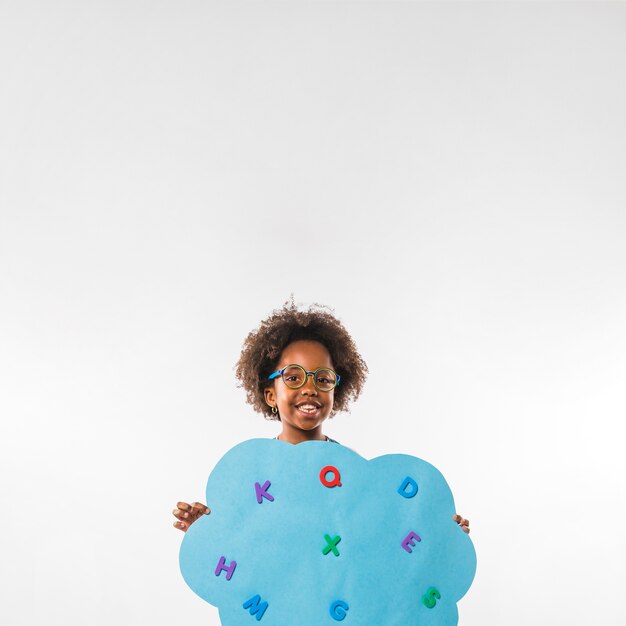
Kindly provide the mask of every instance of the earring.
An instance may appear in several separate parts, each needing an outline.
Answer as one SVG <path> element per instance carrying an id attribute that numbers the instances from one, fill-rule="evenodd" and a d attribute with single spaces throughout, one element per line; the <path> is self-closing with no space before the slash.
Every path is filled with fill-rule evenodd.
<path id="1" fill-rule="evenodd" d="M 272 407 L 272 412 L 275 416 L 278 412 L 277 407 L 278 406 L 274 405 Z"/>

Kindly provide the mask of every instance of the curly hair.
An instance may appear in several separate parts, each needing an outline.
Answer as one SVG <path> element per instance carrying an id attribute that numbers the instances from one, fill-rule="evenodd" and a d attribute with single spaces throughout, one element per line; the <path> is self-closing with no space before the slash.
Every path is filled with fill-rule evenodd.
<path id="1" fill-rule="evenodd" d="M 368 373 L 367 365 L 359 353 L 351 336 L 329 307 L 317 304 L 310 305 L 307 310 L 298 310 L 293 300 L 293 294 L 291 300 L 287 300 L 281 309 L 275 309 L 268 318 L 262 321 L 257 329 L 250 332 L 244 342 L 240 357 L 236 365 L 236 376 L 246 393 L 246 400 L 257 412 L 261 413 L 268 419 L 280 420 L 278 416 L 273 414 L 265 401 L 264 390 L 273 384 L 267 377 L 276 370 L 280 356 L 285 348 L 291 343 L 298 340 L 310 340 L 319 342 L 328 350 L 335 369 L 341 378 L 341 383 L 335 388 L 333 408 L 330 417 L 341 411 L 349 411 L 350 402 L 356 400 L 361 392 Z"/>

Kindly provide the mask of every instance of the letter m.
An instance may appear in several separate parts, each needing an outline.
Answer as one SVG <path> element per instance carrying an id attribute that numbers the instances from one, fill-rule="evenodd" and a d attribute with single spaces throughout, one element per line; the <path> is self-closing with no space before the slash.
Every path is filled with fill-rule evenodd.
<path id="1" fill-rule="evenodd" d="M 256 620 L 259 621 L 261 620 L 265 612 L 268 607 L 268 603 L 265 601 L 261 601 L 261 597 L 257 594 L 246 601 L 243 605 L 243 609 L 249 609 L 251 615 L 256 616 Z"/>

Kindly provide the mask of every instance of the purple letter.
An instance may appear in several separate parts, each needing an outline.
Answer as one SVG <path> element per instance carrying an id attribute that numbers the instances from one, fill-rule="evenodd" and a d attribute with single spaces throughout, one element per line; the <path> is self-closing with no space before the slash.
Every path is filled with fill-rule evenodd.
<path id="1" fill-rule="evenodd" d="M 421 542 L 421 539 L 415 532 L 411 531 L 407 536 L 401 543 L 401 545 L 408 553 L 412 553 L 411 546 L 415 546 L 414 540 Z"/>
<path id="2" fill-rule="evenodd" d="M 215 571 L 215 576 L 219 576 L 222 570 L 227 572 L 226 579 L 228 582 L 231 578 L 236 567 L 236 561 L 232 561 L 229 566 L 225 566 L 225 557 L 221 556 Z"/>
<path id="3" fill-rule="evenodd" d="M 274 501 L 274 497 L 271 494 L 267 493 L 267 490 L 271 484 L 268 479 L 261 488 L 260 483 L 256 482 L 255 484 L 256 496 L 257 501 L 260 505 L 262 502 L 262 498 L 264 497 L 270 501 Z"/>

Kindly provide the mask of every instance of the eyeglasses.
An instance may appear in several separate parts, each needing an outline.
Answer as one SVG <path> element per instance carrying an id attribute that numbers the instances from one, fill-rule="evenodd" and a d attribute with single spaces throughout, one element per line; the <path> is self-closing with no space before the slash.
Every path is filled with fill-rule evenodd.
<path id="1" fill-rule="evenodd" d="M 275 372 L 268 377 L 269 381 L 281 376 L 286 386 L 292 389 L 298 389 L 305 385 L 309 375 L 313 376 L 314 385 L 318 390 L 328 392 L 335 388 L 340 383 L 340 376 L 333 370 L 329 368 L 318 368 L 312 372 L 307 372 L 302 366 L 295 364 L 290 364 L 284 368 Z"/>

